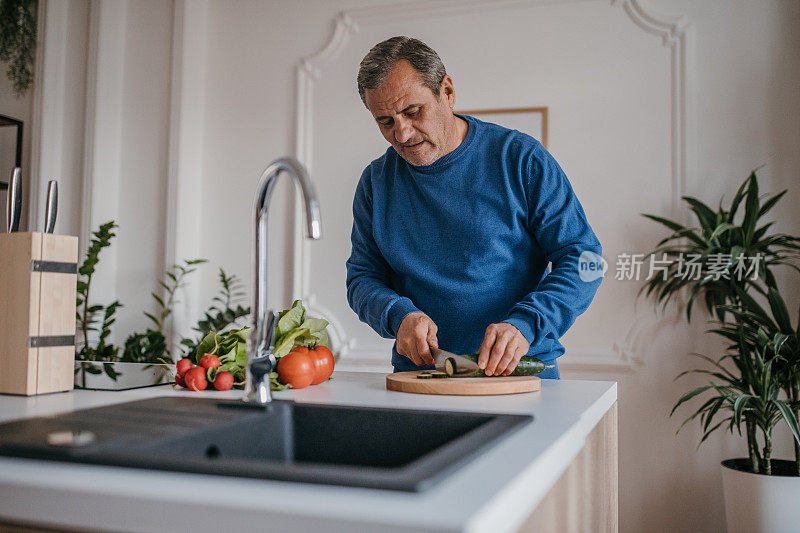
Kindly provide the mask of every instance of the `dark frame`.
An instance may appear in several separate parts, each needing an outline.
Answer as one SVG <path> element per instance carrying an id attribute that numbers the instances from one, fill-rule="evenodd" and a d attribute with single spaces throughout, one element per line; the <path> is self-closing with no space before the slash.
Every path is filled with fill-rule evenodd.
<path id="1" fill-rule="evenodd" d="M 23 128 L 23 121 L 18 120 L 4 115 L 0 115 L 0 127 L 9 126 L 17 126 L 17 136 L 15 160 L 15 167 L 21 167 L 22 163 L 22 150 Z M 0 190 L 4 190 L 8 189 L 8 183 L 4 182 L 0 182 Z"/>

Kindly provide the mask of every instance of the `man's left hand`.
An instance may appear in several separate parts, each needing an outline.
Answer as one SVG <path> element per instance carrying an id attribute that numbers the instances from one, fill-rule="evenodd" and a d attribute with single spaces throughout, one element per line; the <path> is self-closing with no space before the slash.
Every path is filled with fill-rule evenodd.
<path id="1" fill-rule="evenodd" d="M 516 327 L 508 323 L 494 323 L 487 327 L 484 339 L 478 353 L 478 366 L 485 371 L 487 376 L 498 375 L 510 375 L 519 363 L 521 357 L 526 354 L 530 346 L 526 339 Z"/>

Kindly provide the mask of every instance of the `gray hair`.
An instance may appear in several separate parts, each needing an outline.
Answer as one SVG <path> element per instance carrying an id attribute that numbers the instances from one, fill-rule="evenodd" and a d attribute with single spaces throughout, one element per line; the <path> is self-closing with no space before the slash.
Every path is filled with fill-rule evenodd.
<path id="1" fill-rule="evenodd" d="M 418 39 L 402 36 L 397 36 L 383 41 L 374 46 L 361 61 L 357 78 L 358 92 L 366 107 L 365 90 L 378 88 L 398 61 L 405 60 L 409 62 L 418 73 L 423 84 L 431 90 L 438 100 L 441 82 L 447 74 L 443 63 L 438 54 L 426 44 Z"/>

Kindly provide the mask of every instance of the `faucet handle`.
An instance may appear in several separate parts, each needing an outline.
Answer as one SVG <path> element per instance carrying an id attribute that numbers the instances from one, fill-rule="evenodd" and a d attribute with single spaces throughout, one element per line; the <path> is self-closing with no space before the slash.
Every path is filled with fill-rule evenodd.
<path id="1" fill-rule="evenodd" d="M 272 370 L 273 366 L 271 354 L 268 356 L 260 357 L 250 362 L 249 366 L 251 375 L 254 381 L 258 383 L 268 379 L 268 375 Z"/>
<path id="2" fill-rule="evenodd" d="M 264 404 L 270 403 L 272 399 L 271 390 L 271 383 L 269 375 L 272 370 L 273 366 L 272 354 L 258 357 L 250 361 L 247 366 L 247 373 L 245 391 L 243 398 L 245 402 Z"/>
<path id="3" fill-rule="evenodd" d="M 263 405 L 272 402 L 271 385 L 269 375 L 273 367 L 272 356 L 270 353 L 269 355 L 258 357 L 249 362 L 247 369 L 247 383 L 243 400 L 247 402 L 261 404 Z"/>

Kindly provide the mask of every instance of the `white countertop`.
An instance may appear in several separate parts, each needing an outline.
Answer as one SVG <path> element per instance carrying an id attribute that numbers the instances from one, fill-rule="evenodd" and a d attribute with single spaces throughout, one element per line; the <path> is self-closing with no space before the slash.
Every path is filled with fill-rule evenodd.
<path id="1" fill-rule="evenodd" d="M 615 382 L 564 380 L 543 380 L 541 392 L 514 395 L 473 397 L 420 395 L 385 390 L 385 374 L 336 372 L 331 381 L 305 389 L 275 393 L 275 397 L 307 403 L 521 414 L 534 414 L 534 421 L 505 439 L 427 491 L 417 493 L 284 482 L 4 458 L 0 458 L 0 522 L 7 521 L 109 531 L 217 531 L 225 529 L 284 531 L 444 531 L 498 532 L 515 530 L 535 507 L 581 449 L 587 435 L 618 398 Z M 163 386 L 115 392 L 77 391 L 26 398 L 0 394 L 0 422 L 166 395 L 210 396 L 218 398 L 240 398 L 241 391 L 195 393 Z"/>

